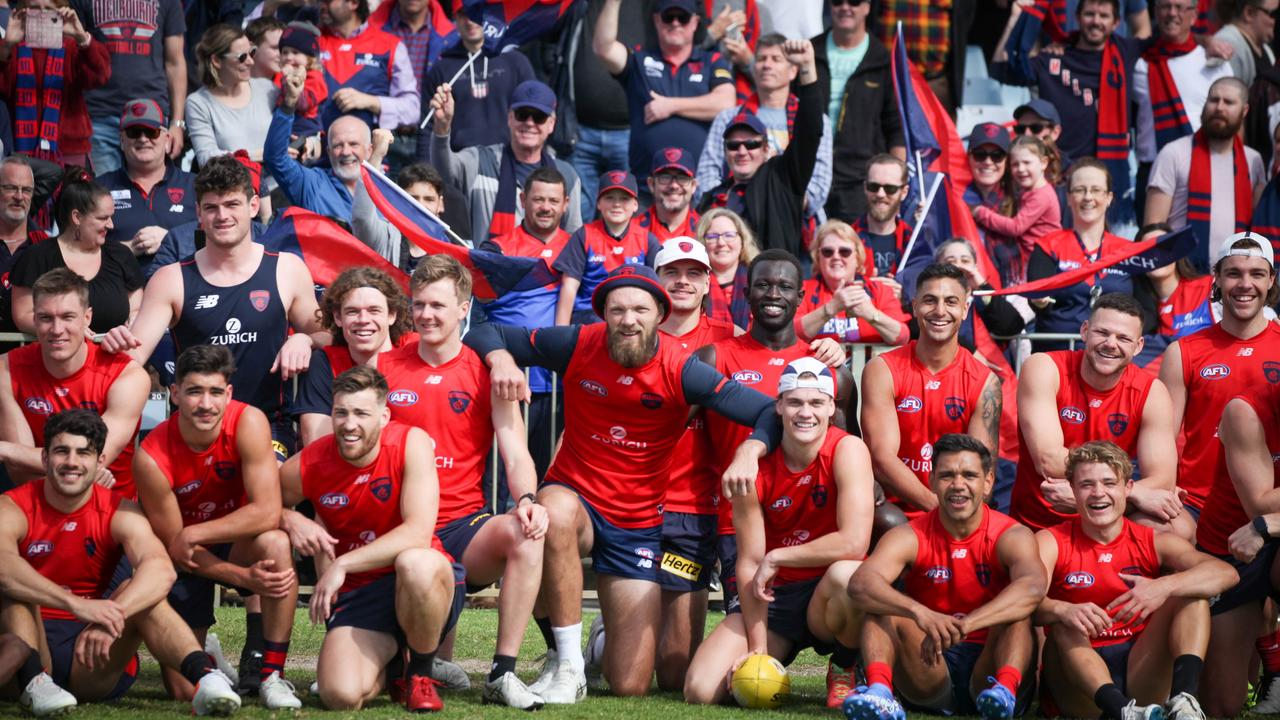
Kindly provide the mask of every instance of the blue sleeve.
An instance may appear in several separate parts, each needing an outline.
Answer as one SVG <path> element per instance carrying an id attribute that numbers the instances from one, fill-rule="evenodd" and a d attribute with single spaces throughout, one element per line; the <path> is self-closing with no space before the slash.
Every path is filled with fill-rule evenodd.
<path id="1" fill-rule="evenodd" d="M 288 149 L 294 121 L 294 116 L 277 108 L 274 112 L 263 147 L 263 167 L 275 178 L 284 192 L 294 204 L 302 204 L 303 190 L 307 180 L 305 168 L 288 154 Z"/>
<path id="2" fill-rule="evenodd" d="M 517 364 L 523 367 L 537 366 L 562 374 L 566 371 L 576 346 L 580 327 L 575 325 L 550 327 L 532 330 L 489 322 L 474 326 L 463 338 L 464 343 L 483 358 L 493 351 L 506 350 L 511 353 Z"/>
<path id="3" fill-rule="evenodd" d="M 647 234 L 647 246 L 645 254 L 645 264 L 650 267 L 655 267 L 657 253 L 661 250 L 662 245 L 652 233 Z"/>
<path id="4" fill-rule="evenodd" d="M 710 69 L 711 75 L 708 81 L 708 90 L 713 90 L 720 85 L 734 82 L 732 66 L 723 54 L 718 51 L 711 51 Z"/>
<path id="5" fill-rule="evenodd" d="M 691 355 L 686 361 L 681 371 L 681 384 L 687 402 L 710 409 L 739 424 L 754 427 L 750 437 L 765 443 L 767 452 L 778 446 L 782 437 L 781 424 L 775 411 L 773 399 L 727 378 L 712 367 Z"/>
<path id="6" fill-rule="evenodd" d="M 305 414 L 315 414 L 330 415 L 332 410 L 332 388 L 333 372 L 326 353 L 319 349 L 314 349 L 309 368 L 299 379 L 296 395 L 289 405 L 289 413 L 295 420 Z"/>
<path id="7" fill-rule="evenodd" d="M 553 268 L 568 276 L 580 281 L 584 276 L 587 257 L 585 242 L 585 228 L 579 228 L 572 235 L 553 264 Z"/>

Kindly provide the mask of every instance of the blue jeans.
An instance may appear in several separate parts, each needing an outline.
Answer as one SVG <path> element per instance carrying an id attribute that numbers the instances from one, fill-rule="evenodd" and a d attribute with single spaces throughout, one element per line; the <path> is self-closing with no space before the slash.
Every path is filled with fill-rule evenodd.
<path id="1" fill-rule="evenodd" d="M 581 125 L 579 129 L 579 138 L 570 159 L 580 178 L 582 190 L 581 197 L 583 223 L 589 222 L 594 218 L 599 176 L 605 172 L 618 169 L 629 170 L 629 149 L 630 129 L 604 130 Z"/>
<path id="2" fill-rule="evenodd" d="M 92 145 L 90 155 L 93 175 L 101 175 L 118 169 L 123 166 L 123 160 L 120 139 L 120 120 L 118 116 L 92 119 Z"/>

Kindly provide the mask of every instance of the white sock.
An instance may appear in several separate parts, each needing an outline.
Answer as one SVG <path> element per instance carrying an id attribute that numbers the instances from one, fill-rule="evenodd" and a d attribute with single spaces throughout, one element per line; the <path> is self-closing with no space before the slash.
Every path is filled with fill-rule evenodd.
<path id="1" fill-rule="evenodd" d="M 572 668 L 580 672 L 584 670 L 584 660 L 581 647 L 582 637 L 581 630 L 582 626 L 580 622 L 569 626 L 552 628 L 559 660 L 563 662 L 568 662 Z"/>

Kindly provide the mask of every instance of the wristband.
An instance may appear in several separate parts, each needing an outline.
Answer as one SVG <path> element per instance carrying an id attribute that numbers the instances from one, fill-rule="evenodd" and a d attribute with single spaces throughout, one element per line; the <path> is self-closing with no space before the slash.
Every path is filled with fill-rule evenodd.
<path id="1" fill-rule="evenodd" d="M 1267 523 L 1265 517 L 1260 515 L 1252 520 L 1252 525 L 1255 530 L 1265 542 L 1270 542 L 1273 538 L 1269 532 Z"/>
<path id="2" fill-rule="evenodd" d="M 536 496 L 532 493 L 526 493 L 517 499 L 516 505 L 519 506 L 519 502 L 525 499 L 529 499 L 532 504 L 537 504 Z"/>

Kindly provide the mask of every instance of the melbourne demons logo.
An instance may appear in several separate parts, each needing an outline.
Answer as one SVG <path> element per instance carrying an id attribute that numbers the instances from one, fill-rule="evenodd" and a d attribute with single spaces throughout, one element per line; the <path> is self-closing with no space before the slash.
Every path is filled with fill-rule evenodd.
<path id="1" fill-rule="evenodd" d="M 1122 435 L 1127 429 L 1129 422 L 1127 414 L 1121 413 L 1111 413 L 1107 419 L 1108 427 L 1113 435 L 1118 436 Z"/>
<path id="2" fill-rule="evenodd" d="M 457 390 L 448 392 L 448 401 L 450 409 L 457 414 L 461 414 L 468 408 L 472 401 L 472 397 L 468 392 Z"/>
<path id="3" fill-rule="evenodd" d="M 369 485 L 371 494 L 379 501 L 384 502 L 390 499 L 393 489 L 393 485 L 390 477 L 383 476 L 375 479 Z"/>
<path id="4" fill-rule="evenodd" d="M 897 406 L 897 411 L 901 413 L 915 413 L 921 411 L 923 406 L 921 399 L 915 396 L 906 396 Z"/>
<path id="5" fill-rule="evenodd" d="M 652 410 L 656 410 L 661 408 L 663 404 L 663 399 L 660 395 L 653 393 L 646 392 L 641 394 L 640 401 L 643 407 Z"/>
<path id="6" fill-rule="evenodd" d="M 214 464 L 214 471 L 216 476 L 221 480 L 228 481 L 234 478 L 237 472 L 237 468 L 235 463 L 226 461 L 219 461 Z"/>
<path id="7" fill-rule="evenodd" d="M 814 506 L 820 508 L 825 506 L 828 500 L 828 490 L 824 484 L 818 484 L 810 491 L 810 499 Z"/>
<path id="8" fill-rule="evenodd" d="M 28 411 L 42 415 L 50 415 L 53 411 L 53 406 L 49 401 L 41 397 L 25 398 L 24 405 Z"/>
<path id="9" fill-rule="evenodd" d="M 1064 583 L 1068 588 L 1081 589 L 1091 587 L 1095 582 L 1095 578 L 1089 572 L 1082 571 L 1068 573 L 1064 579 Z"/>
<path id="10" fill-rule="evenodd" d="M 97 546 L 93 538 L 85 538 L 83 545 L 87 557 L 93 558 L 96 554 Z"/>
<path id="11" fill-rule="evenodd" d="M 952 574 L 950 568 L 943 566 L 934 566 L 927 569 L 924 574 L 925 577 L 931 580 L 936 584 L 943 584 L 947 583 L 951 580 Z"/>
<path id="12" fill-rule="evenodd" d="M 1270 361 L 1263 362 L 1263 374 L 1268 383 L 1273 384 L 1280 383 L 1280 362 Z"/>
<path id="13" fill-rule="evenodd" d="M 321 506 L 329 508 L 342 508 L 347 506 L 350 502 L 348 496 L 342 493 L 329 493 L 322 496 L 319 501 Z"/>
<path id="14" fill-rule="evenodd" d="M 991 566 L 986 563 L 979 563 L 975 565 L 975 575 L 977 580 L 981 586 L 986 587 L 989 585 L 991 578 Z"/>
<path id="15" fill-rule="evenodd" d="M 1061 419 L 1066 422 L 1077 425 L 1085 423 L 1086 414 L 1078 408 L 1071 406 L 1061 408 L 1060 413 Z"/>
<path id="16" fill-rule="evenodd" d="M 740 370 L 733 374 L 732 379 L 744 385 L 753 385 L 762 381 L 763 377 L 761 373 L 753 370 Z"/>
<path id="17" fill-rule="evenodd" d="M 263 290 L 256 290 L 249 293 L 249 299 L 252 306 L 256 311 L 261 312 L 266 310 L 270 299 L 270 295 L 269 291 Z"/>
<path id="18" fill-rule="evenodd" d="M 1210 380 L 1216 380 L 1225 378 L 1229 376 L 1231 372 L 1230 367 L 1221 363 L 1217 363 L 1212 365 L 1207 366 L 1200 371 L 1200 376 L 1205 379 Z"/>
<path id="19" fill-rule="evenodd" d="M 26 556 L 30 558 L 39 557 L 50 554 L 54 548 L 53 542 L 46 540 L 41 540 L 30 543 L 27 547 L 26 552 Z"/>
<path id="20" fill-rule="evenodd" d="M 966 407 L 966 401 L 961 398 L 952 396 L 944 399 L 944 409 L 948 419 L 954 421 L 961 419 L 965 413 Z"/>
<path id="21" fill-rule="evenodd" d="M 580 387 L 587 392 L 600 397 L 604 397 L 608 395 L 608 392 L 604 385 L 593 380 L 584 379 L 580 383 Z"/>

